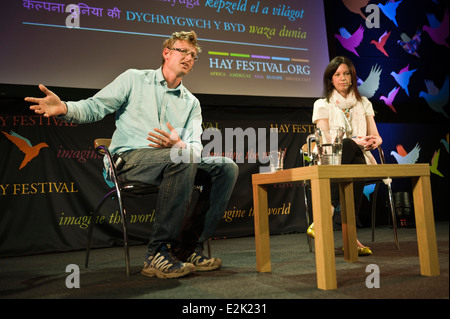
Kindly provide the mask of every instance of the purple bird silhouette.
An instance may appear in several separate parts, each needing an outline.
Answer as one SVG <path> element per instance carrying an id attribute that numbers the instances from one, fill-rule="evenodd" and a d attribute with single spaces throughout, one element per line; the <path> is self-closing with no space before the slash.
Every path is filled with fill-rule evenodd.
<path id="1" fill-rule="evenodd" d="M 423 27 L 423 31 L 426 31 L 434 42 L 440 45 L 446 46 L 449 49 L 449 45 L 446 41 L 449 35 L 449 14 L 448 9 L 446 9 L 444 15 L 442 22 L 438 21 L 434 14 L 427 14 L 428 21 L 430 26 L 424 25 Z"/>
<path id="2" fill-rule="evenodd" d="M 402 1 L 403 0 L 397 2 L 393 2 L 387 1 L 385 5 L 379 3 L 378 6 L 385 15 L 398 27 L 398 24 L 396 20 L 396 12 L 397 8 Z"/>
<path id="3" fill-rule="evenodd" d="M 364 32 L 364 28 L 361 24 L 360 27 L 352 34 L 351 34 L 343 27 L 339 29 L 340 35 L 339 34 L 335 34 L 335 36 L 344 48 L 352 52 L 359 57 L 359 55 L 356 50 L 356 47 L 358 47 L 362 41 Z"/>
<path id="4" fill-rule="evenodd" d="M 391 108 L 391 109 L 394 113 L 398 113 L 397 112 L 393 105 L 393 102 L 400 88 L 398 87 L 396 87 L 390 91 L 388 95 L 388 97 L 382 96 L 381 95 L 380 100 L 383 100 L 387 106 Z"/>
<path id="5" fill-rule="evenodd" d="M 409 63 L 405 68 L 401 69 L 398 74 L 393 71 L 392 70 L 391 74 L 399 85 L 400 85 L 400 87 L 404 89 L 407 95 L 409 96 L 409 92 L 408 87 L 411 75 L 418 69 L 410 70 L 409 69 Z"/>

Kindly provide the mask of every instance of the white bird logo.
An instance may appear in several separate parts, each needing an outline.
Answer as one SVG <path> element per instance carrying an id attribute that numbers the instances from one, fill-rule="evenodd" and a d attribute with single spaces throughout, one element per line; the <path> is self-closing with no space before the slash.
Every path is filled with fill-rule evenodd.
<path id="1" fill-rule="evenodd" d="M 380 81 L 380 77 L 382 70 L 378 65 L 374 65 L 376 66 L 372 66 L 371 70 L 368 76 L 365 81 L 361 83 L 358 87 L 358 91 L 359 91 L 361 95 L 367 97 L 368 99 L 372 98 L 377 90 L 378 90 Z"/>
<path id="2" fill-rule="evenodd" d="M 419 157 L 420 153 L 420 148 L 419 144 L 416 144 L 416 145 L 408 154 L 405 150 L 403 146 L 399 144 L 399 145 L 396 146 L 397 152 L 393 151 L 390 153 L 396 160 L 398 164 L 412 164 L 416 163 Z"/>

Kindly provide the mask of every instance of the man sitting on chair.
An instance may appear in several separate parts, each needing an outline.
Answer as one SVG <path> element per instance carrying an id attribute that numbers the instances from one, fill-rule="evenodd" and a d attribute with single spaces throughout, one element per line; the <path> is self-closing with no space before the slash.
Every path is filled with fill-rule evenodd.
<path id="1" fill-rule="evenodd" d="M 116 112 L 116 128 L 111 141 L 110 152 L 125 163 L 118 172 L 120 179 L 138 181 L 160 187 L 156 209 L 157 213 L 149 241 L 142 274 L 146 276 L 156 276 L 160 278 L 174 278 L 187 275 L 195 271 L 205 271 L 219 269 L 222 263 L 220 258 L 209 258 L 203 255 L 203 242 L 212 236 L 225 209 L 230 197 L 238 175 L 238 167 L 231 159 L 224 157 L 201 157 L 202 147 L 201 139 L 202 129 L 202 120 L 200 102 L 182 85 L 182 78 L 191 71 L 200 51 L 195 32 L 176 32 L 164 42 L 162 53 L 162 66 L 156 70 L 127 70 L 91 98 L 75 102 L 64 102 L 55 94 L 42 85 L 38 87 L 47 96 L 43 98 L 26 97 L 26 101 L 34 103 L 29 109 L 46 117 L 59 116 L 66 121 L 77 123 L 88 123 L 101 120 L 108 114 Z M 195 180 L 199 175 L 207 177 L 206 205 L 203 213 L 194 212 L 191 216 L 187 216 L 188 208 Z M 178 156 L 182 153 L 189 156 Z"/>

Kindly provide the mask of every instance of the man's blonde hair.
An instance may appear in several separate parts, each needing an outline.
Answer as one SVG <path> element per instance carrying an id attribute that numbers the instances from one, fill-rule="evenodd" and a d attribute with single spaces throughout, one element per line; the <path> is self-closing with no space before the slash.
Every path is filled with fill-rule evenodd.
<path id="1" fill-rule="evenodd" d="M 192 31 L 186 31 L 174 32 L 171 37 L 165 40 L 163 44 L 163 50 L 166 48 L 171 49 L 176 41 L 180 40 L 181 41 L 187 41 L 190 45 L 194 46 L 198 54 L 199 53 L 201 52 L 201 48 L 199 46 L 197 42 L 197 35 L 194 31 L 190 30 Z M 165 60 L 163 56 L 162 59 L 162 66 L 165 62 Z"/>

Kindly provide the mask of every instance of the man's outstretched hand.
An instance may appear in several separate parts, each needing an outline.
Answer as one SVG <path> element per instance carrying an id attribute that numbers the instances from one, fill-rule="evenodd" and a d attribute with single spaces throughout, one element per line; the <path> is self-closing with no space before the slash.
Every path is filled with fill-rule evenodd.
<path id="1" fill-rule="evenodd" d="M 29 107 L 37 114 L 41 114 L 45 117 L 63 115 L 67 113 L 67 107 L 65 103 L 55 94 L 40 83 L 39 88 L 46 96 L 42 98 L 30 97 L 26 97 L 24 101 L 35 103 Z"/>

